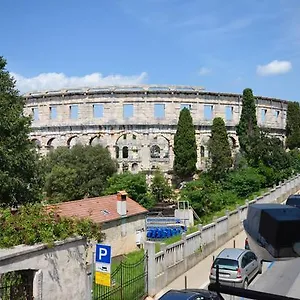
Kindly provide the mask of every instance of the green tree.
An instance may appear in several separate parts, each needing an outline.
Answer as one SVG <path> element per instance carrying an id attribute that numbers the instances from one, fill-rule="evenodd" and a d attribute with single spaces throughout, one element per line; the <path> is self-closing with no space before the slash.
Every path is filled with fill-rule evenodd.
<path id="1" fill-rule="evenodd" d="M 142 173 L 133 174 L 129 172 L 125 172 L 121 174 L 115 174 L 108 179 L 107 184 L 107 188 L 106 188 L 104 193 L 107 195 L 111 194 L 115 194 L 119 191 L 124 190 L 128 193 L 129 197 L 139 202 L 139 200 L 147 194 L 148 190 L 148 188 L 146 180 L 146 175 Z"/>
<path id="2" fill-rule="evenodd" d="M 197 154 L 197 149 L 195 135 L 195 131 L 192 118 L 190 112 L 187 108 L 181 110 L 177 126 L 177 130 L 174 139 L 174 161 L 173 170 L 176 176 L 181 179 L 185 179 L 193 176 L 196 170 Z"/>
<path id="3" fill-rule="evenodd" d="M 246 88 L 243 92 L 242 109 L 240 120 L 238 125 L 236 129 L 239 140 L 240 148 L 243 152 L 247 153 L 251 152 L 250 139 L 258 134 L 259 130 L 257 125 L 256 110 L 255 101 L 252 90 L 250 88 Z"/>
<path id="4" fill-rule="evenodd" d="M 210 165 L 210 171 L 212 176 L 215 180 L 219 180 L 223 178 L 227 174 L 233 163 L 231 151 L 225 124 L 223 119 L 217 116 L 213 121 L 211 132 L 211 137 L 208 144 L 208 148 L 210 155 L 211 164 Z"/>
<path id="5" fill-rule="evenodd" d="M 290 149 L 300 148 L 300 109 L 299 102 L 289 102 L 288 105 L 287 110 L 286 131 L 286 147 Z"/>
<path id="6" fill-rule="evenodd" d="M 292 166 L 290 157 L 286 151 L 285 151 L 283 143 L 278 138 L 269 136 L 267 132 L 260 131 L 258 138 L 253 137 L 252 140 L 250 138 L 251 151 L 247 155 L 250 166 L 260 169 L 261 173 L 268 178 L 268 181 L 271 185 L 285 178 L 289 177 L 292 171 Z"/>
<path id="7" fill-rule="evenodd" d="M 0 56 L 0 147 L 0 206 L 6 206 L 15 203 L 23 204 L 29 202 L 34 202 L 39 200 L 41 193 L 41 179 L 39 175 L 39 170 L 38 157 L 33 144 L 29 139 L 31 120 L 31 116 L 25 116 L 23 113 L 25 102 L 24 98 L 20 96 L 15 87 L 15 82 L 6 69 L 6 60 Z"/>
<path id="8" fill-rule="evenodd" d="M 163 201 L 171 198 L 173 193 L 172 190 L 171 186 L 168 184 L 167 180 L 164 176 L 160 171 L 155 171 L 154 176 L 151 183 L 151 192 L 154 197 L 156 200 L 156 202 Z"/>
<path id="9" fill-rule="evenodd" d="M 108 177 L 112 176 L 117 170 L 116 161 L 112 159 L 108 150 L 99 145 L 95 146 L 90 146 L 76 145 L 70 149 L 66 147 L 60 147 L 48 154 L 44 161 L 46 176 L 45 190 L 48 197 L 52 198 L 53 201 L 67 201 L 81 199 L 85 196 L 93 197 L 101 195 L 106 187 Z"/>

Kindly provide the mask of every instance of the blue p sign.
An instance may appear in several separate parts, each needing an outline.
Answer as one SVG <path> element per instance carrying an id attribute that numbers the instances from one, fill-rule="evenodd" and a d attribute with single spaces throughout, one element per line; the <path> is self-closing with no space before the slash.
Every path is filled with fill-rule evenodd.
<path id="1" fill-rule="evenodd" d="M 110 264 L 111 262 L 111 246 L 108 245 L 96 244 L 96 250 L 95 261 L 97 262 Z"/>

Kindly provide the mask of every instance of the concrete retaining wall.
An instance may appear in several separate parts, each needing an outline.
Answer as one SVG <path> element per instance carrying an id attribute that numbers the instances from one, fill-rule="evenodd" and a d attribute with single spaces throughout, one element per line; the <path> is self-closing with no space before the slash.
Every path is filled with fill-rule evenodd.
<path id="1" fill-rule="evenodd" d="M 56 242 L 54 248 L 48 248 L 43 244 L 39 244 L 31 246 L 20 245 L 9 249 L 0 249 L 0 274 L 14 271 L 25 270 L 34 270 L 33 291 L 34 299 L 39 300 L 45 299 L 49 300 L 66 299 L 78 300 L 89 299 L 90 293 L 90 285 L 87 274 L 86 265 L 86 240 L 79 238 L 71 238 L 64 241 Z"/>
<path id="2" fill-rule="evenodd" d="M 175 243 L 167 246 L 163 244 L 159 253 L 155 253 L 155 242 L 145 242 L 145 248 L 148 252 L 148 287 L 149 295 L 153 296 L 167 285 L 198 263 L 203 259 L 235 236 L 243 230 L 243 221 L 247 215 L 247 209 L 249 204 L 258 203 L 281 203 L 291 194 L 296 193 L 300 188 L 300 174 L 276 186 L 262 196 L 258 197 L 250 202 L 247 200 L 245 205 L 239 206 L 236 210 L 229 212 L 221 218 L 215 219 L 213 223 L 204 226 L 198 225 L 198 231 L 188 235 L 183 234 L 181 241 Z"/>

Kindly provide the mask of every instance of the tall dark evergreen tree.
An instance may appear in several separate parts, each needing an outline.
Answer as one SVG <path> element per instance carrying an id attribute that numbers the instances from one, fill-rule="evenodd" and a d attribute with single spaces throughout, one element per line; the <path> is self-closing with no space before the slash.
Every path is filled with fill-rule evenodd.
<path id="1" fill-rule="evenodd" d="M 174 155 L 175 155 L 173 168 L 174 174 L 181 179 L 185 179 L 190 178 L 194 174 L 196 170 L 197 154 L 197 149 L 195 135 L 195 131 L 192 118 L 190 112 L 187 108 L 181 110 L 177 126 L 177 130 L 174 139 Z"/>
<path id="2" fill-rule="evenodd" d="M 259 128 L 257 124 L 256 111 L 255 101 L 252 90 L 250 88 L 246 88 L 243 92 L 242 111 L 239 123 L 236 128 L 237 134 L 239 138 L 239 142 L 241 150 L 246 153 L 249 153 L 251 146 L 251 141 L 254 137 L 259 135 Z"/>
<path id="3" fill-rule="evenodd" d="M 31 121 L 31 117 L 24 116 L 23 112 L 25 101 L 19 94 L 15 87 L 15 82 L 6 69 L 6 60 L 0 56 L 0 146 L 0 206 L 6 206 L 15 203 L 20 203 L 33 202 L 37 200 L 40 192 L 40 185 L 38 173 L 39 171 L 37 155 L 33 144 L 29 139 Z"/>
<path id="4" fill-rule="evenodd" d="M 211 137 L 208 144 L 208 148 L 210 155 L 211 163 L 210 167 L 210 171 L 214 179 L 218 180 L 223 178 L 228 171 L 232 165 L 233 161 L 229 142 L 226 127 L 224 121 L 221 117 L 216 117 L 213 121 L 211 132 Z"/>
<path id="5" fill-rule="evenodd" d="M 298 102 L 289 102 L 288 105 L 287 110 L 286 131 L 286 147 L 290 149 L 300 148 L 300 107 Z"/>

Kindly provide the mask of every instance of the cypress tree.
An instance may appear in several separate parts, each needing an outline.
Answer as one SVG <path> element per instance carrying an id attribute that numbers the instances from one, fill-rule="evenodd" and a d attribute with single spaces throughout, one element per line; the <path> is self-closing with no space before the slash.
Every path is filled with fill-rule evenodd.
<path id="1" fill-rule="evenodd" d="M 298 102 L 289 102 L 288 105 L 287 110 L 286 131 L 286 147 L 290 149 L 299 148 L 300 146 L 300 107 Z"/>
<path id="2" fill-rule="evenodd" d="M 195 131 L 192 118 L 190 112 L 187 108 L 183 108 L 180 113 L 179 120 L 177 125 L 177 129 L 176 133 L 174 137 L 174 159 L 173 170 L 175 175 L 181 179 L 185 179 L 189 178 L 193 176 L 196 170 L 197 154 L 197 149 L 195 135 Z"/>
<path id="3" fill-rule="evenodd" d="M 251 140 L 259 134 L 259 129 L 257 124 L 256 111 L 255 101 L 252 90 L 250 88 L 246 88 L 243 92 L 242 111 L 239 123 L 237 126 L 236 131 L 239 139 L 240 149 L 244 152 L 249 153 L 251 146 Z"/>
<path id="4" fill-rule="evenodd" d="M 226 128 L 224 120 L 220 117 L 216 117 L 213 121 L 211 132 L 211 137 L 208 144 L 208 149 L 210 153 L 211 164 L 210 167 L 210 171 L 214 179 L 218 180 L 223 178 L 228 171 L 232 165 L 233 161 L 229 142 Z"/>
<path id="5" fill-rule="evenodd" d="M 40 178 L 38 173 L 39 167 L 37 156 L 34 145 L 29 139 L 31 121 L 31 117 L 24 116 L 23 111 L 25 104 L 24 98 L 20 97 L 18 92 L 15 88 L 15 82 L 6 69 L 6 60 L 0 56 L 0 147 L 0 206 L 5 206 L 19 203 L 20 204 L 37 200 L 40 192 Z"/>

